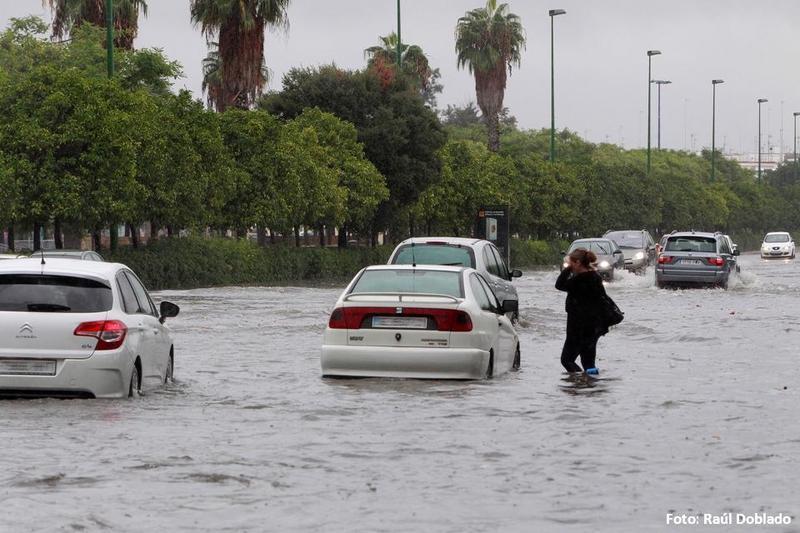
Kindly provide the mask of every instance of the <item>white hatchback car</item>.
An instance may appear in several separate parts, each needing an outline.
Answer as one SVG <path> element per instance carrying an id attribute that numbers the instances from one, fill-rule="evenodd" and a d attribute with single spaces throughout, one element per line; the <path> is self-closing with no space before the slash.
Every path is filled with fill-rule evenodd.
<path id="1" fill-rule="evenodd" d="M 382 265 L 369 267 L 358 273 L 337 301 L 324 335 L 321 362 L 323 376 L 357 376 L 450 379 L 477 379 L 495 376 L 520 367 L 520 348 L 518 335 L 505 313 L 517 303 L 512 301 L 498 302 L 487 282 L 475 269 L 447 266 Z"/>
<path id="2" fill-rule="evenodd" d="M 179 307 L 169 302 L 162 302 L 158 310 L 138 277 L 122 264 L 56 259 L 35 260 L 22 259 L 0 263 L 0 396 L 38 396 L 118 398 L 136 395 L 149 382 L 164 383 L 172 378 L 174 369 L 173 340 L 164 319 L 178 315 Z"/>
<path id="3" fill-rule="evenodd" d="M 795 244 L 789 233 L 785 232 L 771 232 L 766 234 L 761 247 L 761 258 L 789 258 L 794 259 L 795 255 Z"/>

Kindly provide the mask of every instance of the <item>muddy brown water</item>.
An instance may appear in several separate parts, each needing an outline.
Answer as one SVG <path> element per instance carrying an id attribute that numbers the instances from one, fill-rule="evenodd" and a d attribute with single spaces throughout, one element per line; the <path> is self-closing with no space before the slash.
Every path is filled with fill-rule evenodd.
<path id="1" fill-rule="evenodd" d="M 320 378 L 319 357 L 322 331 L 339 288 L 223 288 L 159 293 L 182 306 L 181 316 L 171 321 L 176 343 L 176 383 L 134 401 L 36 400 L 0 402 L 3 450 L 0 459 L 0 531 L 662 531 L 667 513 L 780 512 L 794 516 L 793 525 L 770 530 L 799 531 L 800 426 L 799 422 L 800 261 L 766 261 L 743 255 L 741 275 L 728 290 L 657 290 L 651 276 L 625 275 L 607 289 L 626 313 L 626 321 L 599 342 L 600 380 L 566 379 L 558 362 L 565 321 L 563 295 L 553 289 L 556 271 L 528 272 L 518 283 L 521 300 L 522 370 L 490 381 L 340 380 Z"/>

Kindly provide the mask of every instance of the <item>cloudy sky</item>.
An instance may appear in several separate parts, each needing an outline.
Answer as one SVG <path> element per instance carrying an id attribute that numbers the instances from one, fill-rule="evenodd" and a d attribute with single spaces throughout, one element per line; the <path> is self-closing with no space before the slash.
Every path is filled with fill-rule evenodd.
<path id="1" fill-rule="evenodd" d="M 733 152 L 755 152 L 757 129 L 757 97 L 769 98 L 763 109 L 764 150 L 781 151 L 781 136 L 786 150 L 792 151 L 793 111 L 800 111 L 800 40 L 796 28 L 800 20 L 800 0 L 791 0 L 510 0 L 510 9 L 522 18 L 528 40 L 521 68 L 512 72 L 505 102 L 524 128 L 549 127 L 549 9 L 564 8 L 568 13 L 556 19 L 556 128 L 567 127 L 595 142 L 608 141 L 631 147 L 646 144 L 647 92 L 647 49 L 659 49 L 663 54 L 653 58 L 653 78 L 673 81 L 662 88 L 662 147 L 688 149 L 711 145 L 711 78 L 726 80 L 717 90 L 717 145 Z M 334 62 L 345 69 L 364 66 L 363 50 L 396 28 L 396 0 L 291 0 L 289 32 L 269 32 L 266 46 L 267 62 L 275 78 L 270 88 L 279 90 L 281 77 L 289 68 Z M 459 15 L 482 4 L 482 0 L 403 0 L 403 41 L 420 45 L 441 73 L 445 88 L 438 104 L 465 104 L 474 99 L 474 84 L 468 73 L 455 68 L 454 27 Z M 189 0 L 149 0 L 149 15 L 141 24 L 137 47 L 159 47 L 184 65 L 185 77 L 177 83 L 201 97 L 201 61 L 206 52 L 205 40 L 189 21 Z M 40 0 L 0 0 L 0 28 L 6 26 L 9 18 L 35 14 L 50 19 Z M 656 141 L 656 94 L 653 90 L 653 145 Z"/>

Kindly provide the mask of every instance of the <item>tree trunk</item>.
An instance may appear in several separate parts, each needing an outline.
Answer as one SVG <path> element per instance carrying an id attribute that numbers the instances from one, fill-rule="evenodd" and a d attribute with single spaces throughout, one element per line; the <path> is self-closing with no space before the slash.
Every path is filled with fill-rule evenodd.
<path id="1" fill-rule="evenodd" d="M 319 229 L 319 244 L 322 248 L 326 247 L 327 242 L 326 241 L 326 237 L 325 226 L 320 224 Z"/>
<path id="2" fill-rule="evenodd" d="M 346 226 L 341 226 L 339 229 L 338 240 L 337 242 L 338 248 L 343 249 L 347 248 L 348 245 L 347 240 L 347 230 Z"/>
<path id="3" fill-rule="evenodd" d="M 236 229 L 236 238 L 239 239 L 243 239 L 247 236 L 247 232 L 246 228 L 240 227 Z"/>
<path id="4" fill-rule="evenodd" d="M 128 223 L 129 228 L 131 237 L 131 242 L 134 249 L 138 249 L 139 245 L 139 233 L 138 226 L 133 223 Z"/>
<path id="5" fill-rule="evenodd" d="M 101 235 L 101 231 L 102 230 L 96 229 L 92 232 L 93 242 L 93 247 L 94 251 L 98 251 L 98 252 L 102 250 Z"/>
<path id="6" fill-rule="evenodd" d="M 37 251 L 41 250 L 41 227 L 42 227 L 40 223 L 34 223 L 33 228 L 33 251 Z"/>
<path id="7" fill-rule="evenodd" d="M 298 248 L 300 247 L 300 237 L 299 226 L 295 226 L 294 229 L 295 246 Z"/>
<path id="8" fill-rule="evenodd" d="M 15 230 L 14 225 L 15 224 L 11 223 L 8 228 L 8 243 L 9 249 L 11 252 L 15 252 Z"/>
<path id="9" fill-rule="evenodd" d="M 276 239 L 274 231 L 271 229 L 269 229 L 269 236 L 271 246 L 276 244 Z"/>
<path id="10" fill-rule="evenodd" d="M 265 228 L 261 225 L 256 225 L 257 237 L 257 242 L 259 246 L 264 247 L 267 245 L 266 235 Z"/>
<path id="11" fill-rule="evenodd" d="M 499 119 L 496 112 L 486 116 L 486 122 L 488 133 L 488 149 L 493 152 L 498 152 L 500 147 L 500 140 Z"/>
<path id="12" fill-rule="evenodd" d="M 118 246 L 118 228 L 117 224 L 111 224 L 109 229 L 110 235 L 110 249 L 112 252 L 117 250 Z"/>
<path id="13" fill-rule="evenodd" d="M 55 248 L 60 250 L 64 248 L 63 238 L 62 233 L 62 227 L 60 218 L 55 218 L 54 223 L 54 234 Z"/>
<path id="14" fill-rule="evenodd" d="M 174 237 L 175 231 L 174 227 L 171 223 L 170 225 L 167 225 L 167 234 L 170 238 Z"/>
<path id="15" fill-rule="evenodd" d="M 156 222 L 151 220 L 150 223 L 150 240 L 154 241 L 158 239 L 158 227 L 156 223 Z"/>

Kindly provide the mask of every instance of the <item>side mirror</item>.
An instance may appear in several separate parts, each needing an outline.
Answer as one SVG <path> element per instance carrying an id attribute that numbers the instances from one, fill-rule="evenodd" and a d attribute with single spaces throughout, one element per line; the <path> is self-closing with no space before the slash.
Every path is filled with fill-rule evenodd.
<path id="1" fill-rule="evenodd" d="M 160 315 L 159 322 L 164 323 L 167 318 L 172 318 L 178 315 L 180 310 L 179 306 L 173 303 L 166 301 L 162 301 L 160 304 Z"/>
<path id="2" fill-rule="evenodd" d="M 734 249 L 733 251 L 733 255 L 735 256 L 739 256 L 740 255 L 740 251 L 738 249 Z"/>
<path id="3" fill-rule="evenodd" d="M 515 269 L 510 274 L 510 278 L 518 278 L 522 277 L 523 274 L 521 270 Z"/>
<path id="4" fill-rule="evenodd" d="M 561 252 L 560 250 L 560 254 L 563 256 L 566 256 L 567 254 L 567 252 L 562 250 Z"/>
<path id="5" fill-rule="evenodd" d="M 624 253 L 620 250 L 615 250 L 613 253 L 613 255 L 618 255 Z"/>
<path id="6" fill-rule="evenodd" d="M 514 313 L 518 312 L 518 300 L 504 300 L 501 305 L 500 314 Z"/>

